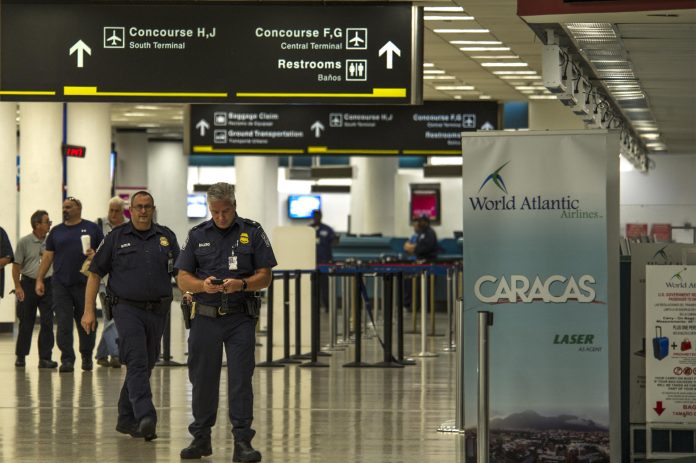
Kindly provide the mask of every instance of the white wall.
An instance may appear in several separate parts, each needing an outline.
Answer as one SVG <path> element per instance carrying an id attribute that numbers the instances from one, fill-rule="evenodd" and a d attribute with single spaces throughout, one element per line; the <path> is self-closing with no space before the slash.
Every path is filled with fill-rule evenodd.
<path id="1" fill-rule="evenodd" d="M 157 222 L 170 228 L 176 235 L 180 245 L 184 244 L 189 228 L 186 213 L 186 194 L 185 187 L 188 171 L 187 167 L 188 158 L 183 152 L 182 142 L 149 142 L 148 147 L 148 175 L 147 184 L 150 192 L 154 198 L 157 211 Z"/>
<path id="2" fill-rule="evenodd" d="M 645 174 L 635 170 L 621 173 L 621 188 L 620 211 L 621 233 L 625 235 L 625 223 L 647 223 L 649 226 L 654 223 L 669 223 L 674 226 L 682 226 L 686 223 L 696 225 L 696 155 L 677 156 L 661 155 L 655 155 L 651 157 L 655 167 Z"/>

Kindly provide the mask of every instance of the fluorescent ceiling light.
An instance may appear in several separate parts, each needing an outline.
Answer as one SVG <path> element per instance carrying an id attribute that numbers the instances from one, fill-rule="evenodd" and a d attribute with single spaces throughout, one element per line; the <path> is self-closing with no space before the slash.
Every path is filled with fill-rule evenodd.
<path id="1" fill-rule="evenodd" d="M 502 41 L 486 41 L 466 40 L 454 40 L 449 42 L 452 44 L 457 45 L 502 45 Z"/>
<path id="2" fill-rule="evenodd" d="M 423 62 L 423 67 L 433 67 L 435 66 L 434 63 L 425 62 L 424 64 Z"/>
<path id="3" fill-rule="evenodd" d="M 431 6 L 427 7 L 424 7 L 424 11 L 429 12 L 462 12 L 464 11 L 463 7 L 455 6 Z"/>
<path id="4" fill-rule="evenodd" d="M 425 74 L 443 74 L 446 72 L 443 70 L 429 69 L 422 72 Z"/>
<path id="5" fill-rule="evenodd" d="M 639 136 L 642 138 L 653 140 L 659 139 L 660 137 L 659 133 L 644 133 Z"/>
<path id="6" fill-rule="evenodd" d="M 557 99 L 557 96 L 555 95 L 531 95 L 527 98 L 531 99 L 540 100 L 553 100 Z"/>
<path id="7" fill-rule="evenodd" d="M 459 33 L 487 33 L 490 31 L 487 29 L 434 29 L 435 34 L 436 33 L 442 34 Z"/>
<path id="8" fill-rule="evenodd" d="M 515 71 L 511 70 L 500 70 L 498 71 L 493 71 L 493 74 L 498 75 L 536 75 L 537 73 L 536 71 L 528 70 L 519 70 Z"/>
<path id="9" fill-rule="evenodd" d="M 481 66 L 486 67 L 526 67 L 529 65 L 526 63 L 520 62 L 516 63 L 506 62 L 483 62 L 482 61 Z"/>
<path id="10" fill-rule="evenodd" d="M 140 112 L 126 112 L 125 111 L 124 116 L 129 117 L 141 117 L 150 115 L 148 113 Z"/>
<path id="11" fill-rule="evenodd" d="M 648 108 L 624 108 L 626 109 L 622 109 L 626 112 L 648 112 L 651 110 Z"/>
<path id="12" fill-rule="evenodd" d="M 474 90 L 475 86 L 465 85 L 452 85 L 446 86 L 448 85 L 444 86 L 436 86 L 435 89 L 438 90 Z"/>
<path id="13" fill-rule="evenodd" d="M 541 76 L 531 75 L 503 75 L 498 77 L 505 80 L 541 80 L 542 78 Z"/>
<path id="14" fill-rule="evenodd" d="M 470 58 L 477 59 L 519 59 L 519 56 L 515 55 L 473 55 L 475 56 L 470 56 Z"/>
<path id="15" fill-rule="evenodd" d="M 454 76 L 450 76 L 442 75 L 444 76 L 436 75 L 425 75 L 424 74 L 423 79 L 428 80 L 454 80 L 455 78 Z"/>
<path id="16" fill-rule="evenodd" d="M 484 100 L 490 100 L 491 98 L 491 96 L 489 95 L 479 95 L 479 99 Z"/>
<path id="17" fill-rule="evenodd" d="M 546 88 L 542 86 L 515 86 L 514 88 L 517 90 L 545 90 Z"/>
<path id="18" fill-rule="evenodd" d="M 474 16 L 459 16 L 453 15 L 449 16 L 445 15 L 425 15 L 424 20 L 433 20 L 456 21 L 467 21 L 474 20 Z"/>
<path id="19" fill-rule="evenodd" d="M 521 93 L 529 95 L 530 95 L 537 93 L 533 90 L 521 90 Z"/>
<path id="20" fill-rule="evenodd" d="M 462 51 L 509 51 L 511 47 L 460 47 L 459 49 Z"/>
<path id="21" fill-rule="evenodd" d="M 463 98 L 462 97 L 461 95 L 455 95 L 454 98 L 455 99 L 459 100 Z"/>

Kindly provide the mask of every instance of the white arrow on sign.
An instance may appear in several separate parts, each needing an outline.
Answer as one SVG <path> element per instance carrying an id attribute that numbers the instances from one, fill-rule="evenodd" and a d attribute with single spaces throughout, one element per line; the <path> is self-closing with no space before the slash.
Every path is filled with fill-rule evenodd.
<path id="1" fill-rule="evenodd" d="M 77 51 L 77 67 L 81 69 L 84 65 L 84 55 L 85 51 L 88 55 L 91 55 L 91 48 L 80 39 L 69 49 L 69 55 L 73 55 Z"/>
<path id="2" fill-rule="evenodd" d="M 379 50 L 379 57 L 386 53 L 386 69 L 392 69 L 393 65 L 393 55 L 395 54 L 400 57 L 400 50 L 393 42 L 389 41 Z"/>
<path id="3" fill-rule="evenodd" d="M 319 121 L 314 121 L 316 122 L 312 124 L 310 128 L 312 131 L 313 129 L 315 133 L 315 137 L 318 138 L 321 136 L 321 132 L 325 129 L 324 125 Z"/>
<path id="4" fill-rule="evenodd" d="M 195 127 L 200 130 L 200 136 L 205 136 L 205 134 L 206 130 L 210 128 L 209 124 L 205 119 L 201 119 L 196 125 Z"/>

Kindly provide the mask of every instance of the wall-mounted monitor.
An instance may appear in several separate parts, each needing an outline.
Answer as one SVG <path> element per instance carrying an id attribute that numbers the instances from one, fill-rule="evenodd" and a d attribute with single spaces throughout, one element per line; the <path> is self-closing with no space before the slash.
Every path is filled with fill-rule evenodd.
<path id="1" fill-rule="evenodd" d="M 440 188 L 440 184 L 411 184 L 410 209 L 410 217 L 412 222 L 421 216 L 426 215 L 430 218 L 431 224 L 437 225 L 441 223 L 441 211 Z"/>
<path id="2" fill-rule="evenodd" d="M 187 194 L 187 214 L 188 218 L 207 218 L 208 210 L 206 198 L 206 194 L 202 193 Z"/>
<path id="3" fill-rule="evenodd" d="M 321 195 L 301 194 L 299 195 L 290 195 L 288 198 L 288 217 L 292 219 L 302 219 L 311 218 L 313 210 L 321 209 Z"/>

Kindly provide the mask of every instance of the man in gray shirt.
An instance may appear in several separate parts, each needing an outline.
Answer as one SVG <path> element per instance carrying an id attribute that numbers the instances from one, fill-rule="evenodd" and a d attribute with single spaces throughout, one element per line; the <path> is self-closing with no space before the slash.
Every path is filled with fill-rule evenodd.
<path id="1" fill-rule="evenodd" d="M 47 212 L 43 210 L 37 210 L 30 219 L 33 232 L 18 240 L 12 272 L 16 296 L 19 303 L 19 330 L 16 346 L 16 367 L 25 367 L 25 356 L 29 354 L 37 308 L 39 309 L 41 323 L 38 341 L 39 357 L 39 368 L 56 368 L 58 364 L 51 359 L 54 342 L 51 284 L 46 284 L 46 293 L 42 296 L 37 295 L 35 291 L 35 285 L 42 254 L 45 249 L 45 239 L 52 225 Z M 50 267 L 44 280 L 48 282 L 53 272 Z"/>

